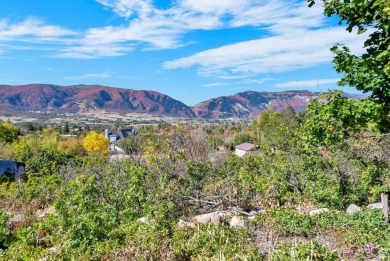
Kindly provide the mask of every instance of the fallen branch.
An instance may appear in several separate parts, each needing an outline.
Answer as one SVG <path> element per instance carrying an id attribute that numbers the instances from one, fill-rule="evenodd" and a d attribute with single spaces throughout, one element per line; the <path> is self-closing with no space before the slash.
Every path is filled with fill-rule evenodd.
<path id="1" fill-rule="evenodd" d="M 240 209 L 236 207 L 228 207 L 228 209 L 244 215 L 249 216 L 253 216 L 253 214 L 243 211 Z"/>
<path id="2" fill-rule="evenodd" d="M 188 199 L 187 200 L 187 202 L 196 202 L 208 204 L 216 206 L 221 204 L 220 203 L 212 201 L 210 201 L 202 200 L 186 196 L 184 198 Z"/>

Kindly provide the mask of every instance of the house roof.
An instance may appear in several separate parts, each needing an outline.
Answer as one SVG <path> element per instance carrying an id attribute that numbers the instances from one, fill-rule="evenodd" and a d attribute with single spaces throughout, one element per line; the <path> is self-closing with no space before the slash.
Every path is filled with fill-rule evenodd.
<path id="1" fill-rule="evenodd" d="M 245 151 L 249 151 L 256 145 L 249 143 L 243 143 L 238 145 L 234 148 Z"/>
<path id="2" fill-rule="evenodd" d="M 116 141 L 113 142 L 115 143 L 119 143 L 119 141 L 127 137 L 132 136 L 136 136 L 137 134 L 136 130 L 134 129 L 123 129 L 125 130 L 120 130 L 116 132 L 111 133 L 110 132 L 108 136 L 111 137 L 116 137 Z"/>
<path id="3" fill-rule="evenodd" d="M 137 133 L 135 129 L 124 129 L 126 130 L 121 130 L 116 132 L 120 137 L 121 138 L 125 138 L 129 136 L 135 136 Z"/>

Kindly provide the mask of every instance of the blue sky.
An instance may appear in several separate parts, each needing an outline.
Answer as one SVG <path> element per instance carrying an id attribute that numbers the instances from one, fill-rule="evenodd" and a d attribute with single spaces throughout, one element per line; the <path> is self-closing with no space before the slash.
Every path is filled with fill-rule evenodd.
<path id="1" fill-rule="evenodd" d="M 336 82 L 341 77 L 333 70 L 331 47 L 336 43 L 345 43 L 353 52 L 362 53 L 364 37 L 346 32 L 344 27 L 337 25 L 337 18 L 327 18 L 322 15 L 322 6 L 318 4 L 309 9 L 306 1 L 274 0 L 126 0 L 2 0 L 0 6 L 0 84 L 15 85 L 33 83 L 46 83 L 62 85 L 97 84 L 123 88 L 153 90 L 164 93 L 189 105 L 214 97 L 233 94 L 247 90 L 260 91 L 281 91 L 295 89 L 306 89 L 312 91 L 324 91 L 337 88 Z M 357 92 L 351 88 L 341 88 L 347 92 Z"/>

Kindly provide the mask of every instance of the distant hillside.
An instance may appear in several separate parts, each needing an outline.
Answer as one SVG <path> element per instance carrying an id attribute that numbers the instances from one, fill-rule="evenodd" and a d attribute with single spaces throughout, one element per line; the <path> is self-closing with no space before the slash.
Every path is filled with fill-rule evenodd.
<path id="1" fill-rule="evenodd" d="M 234 95 L 214 98 L 200 103 L 192 107 L 197 117 L 206 119 L 229 118 L 251 118 L 256 117 L 259 112 L 266 109 L 281 110 L 291 105 L 297 112 L 303 111 L 306 107 L 308 101 L 315 98 L 318 98 L 319 94 L 306 91 L 296 91 L 274 92 L 261 92 L 247 91 L 240 93 Z"/>
<path id="2" fill-rule="evenodd" d="M 137 90 L 114 88 L 96 85 L 92 85 L 60 86 L 44 84 L 32 84 L 30 85 L 16 86 L 0 85 L 0 110 L 9 111 L 27 111 L 31 110 L 38 111 L 67 112 L 79 113 L 99 109 L 103 109 L 107 111 L 113 111 L 123 113 L 129 112 L 146 113 L 178 117 L 196 117 L 190 107 L 166 95 L 152 91 Z"/>
<path id="3" fill-rule="evenodd" d="M 281 110 L 289 106 L 293 107 L 296 112 L 304 111 L 308 101 L 319 97 L 319 93 L 314 93 L 306 91 L 262 92 L 248 91 L 229 96 L 224 96 L 211 99 L 190 107 L 164 94 L 153 91 L 137 90 L 107 87 L 98 85 L 87 85 L 61 86 L 45 84 L 32 84 L 19 86 L 0 85 L 0 111 L 10 113 L 14 112 L 37 111 L 60 113 L 68 112 L 81 114 L 98 110 L 104 110 L 108 112 L 127 113 L 142 113 L 175 117 L 214 119 L 239 118 L 255 118 L 259 112 L 266 109 Z M 364 95 L 346 93 L 345 97 L 356 98 L 364 97 Z"/>

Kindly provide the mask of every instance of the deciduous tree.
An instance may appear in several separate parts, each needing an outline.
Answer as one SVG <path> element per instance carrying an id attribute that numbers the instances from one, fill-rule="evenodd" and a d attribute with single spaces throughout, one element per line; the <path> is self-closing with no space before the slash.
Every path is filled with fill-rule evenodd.
<path id="1" fill-rule="evenodd" d="M 5 122 L 0 124 L 0 142 L 4 142 L 8 143 L 12 142 L 18 138 L 18 128 L 14 126 L 9 121 Z"/>
<path id="2" fill-rule="evenodd" d="M 337 44 L 331 50 L 335 55 L 334 60 L 336 72 L 345 73 L 339 84 L 343 86 L 348 85 L 364 92 L 371 94 L 370 99 L 383 106 L 380 121 L 382 133 L 388 131 L 390 124 L 389 114 L 390 110 L 390 1 L 386 0 L 350 0 L 346 1 L 338 0 L 323 0 L 325 8 L 323 13 L 327 16 L 337 15 L 340 19 L 339 24 L 346 24 L 348 33 L 356 29 L 358 34 L 369 32 L 370 33 L 364 44 L 366 51 L 361 55 L 352 54 L 349 47 Z M 314 0 L 307 0 L 311 7 L 316 1 Z"/>
<path id="3" fill-rule="evenodd" d="M 84 139 L 83 142 L 83 146 L 88 153 L 92 155 L 107 155 L 108 153 L 108 148 L 109 140 L 104 137 L 104 134 L 100 134 L 95 131 L 90 131 Z"/>
<path id="4" fill-rule="evenodd" d="M 309 103 L 305 116 L 307 119 L 304 125 L 305 135 L 306 140 L 315 145 L 328 147 L 330 146 L 339 144 L 348 138 L 366 131 L 380 132 L 380 120 L 382 116 L 383 106 L 367 99 L 359 100 L 350 99 L 342 96 L 342 92 L 340 90 L 335 92 L 327 93 L 322 95 L 323 100 L 314 100 Z"/>

